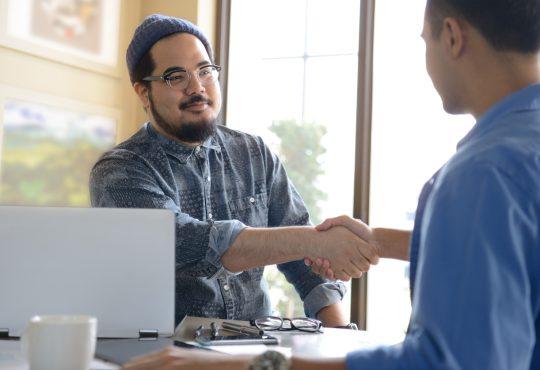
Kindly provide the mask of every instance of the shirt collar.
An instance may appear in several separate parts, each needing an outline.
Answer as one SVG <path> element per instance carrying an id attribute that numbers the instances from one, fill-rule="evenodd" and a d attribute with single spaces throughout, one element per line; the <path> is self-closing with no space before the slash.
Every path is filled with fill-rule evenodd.
<path id="1" fill-rule="evenodd" d="M 216 150 L 217 152 L 221 152 L 221 148 L 214 135 L 208 138 L 201 144 L 195 147 L 191 146 L 170 139 L 160 134 L 148 121 L 145 126 L 148 133 L 152 138 L 156 139 L 165 151 L 169 154 L 175 157 L 182 163 L 186 163 L 190 157 L 196 153 L 196 149 L 199 147 L 205 148 L 205 151 L 212 150 Z"/>
<path id="2" fill-rule="evenodd" d="M 458 149 L 469 142 L 485 133 L 499 117 L 509 112 L 514 111 L 536 109 L 540 109 L 540 84 L 533 84 L 518 91 L 504 98 L 490 108 L 479 118 L 474 126 L 458 144 Z"/>

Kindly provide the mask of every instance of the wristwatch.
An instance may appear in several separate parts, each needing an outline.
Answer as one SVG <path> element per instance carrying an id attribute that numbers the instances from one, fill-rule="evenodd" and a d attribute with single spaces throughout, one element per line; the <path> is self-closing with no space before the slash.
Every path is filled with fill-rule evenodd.
<path id="1" fill-rule="evenodd" d="M 281 353 L 279 352 L 270 350 L 265 352 L 260 355 L 256 356 L 253 360 L 250 365 L 249 370 L 289 370 L 291 365 L 290 364 L 290 360 Z"/>
<path id="2" fill-rule="evenodd" d="M 358 330 L 358 328 L 356 324 L 354 323 L 349 323 L 349 324 L 342 326 L 334 326 L 333 328 L 347 329 L 354 330 Z"/>

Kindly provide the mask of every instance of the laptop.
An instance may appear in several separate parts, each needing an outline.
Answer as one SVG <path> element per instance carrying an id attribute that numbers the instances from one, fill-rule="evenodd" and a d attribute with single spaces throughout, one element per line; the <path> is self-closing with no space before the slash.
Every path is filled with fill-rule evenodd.
<path id="1" fill-rule="evenodd" d="M 39 314 L 86 314 L 98 317 L 98 338 L 136 338 L 152 336 L 171 336 L 174 332 L 175 256 L 175 219 L 172 211 L 152 209 L 41 207 L 0 206 L 0 337 L 19 337 L 23 331 L 29 318 Z"/>

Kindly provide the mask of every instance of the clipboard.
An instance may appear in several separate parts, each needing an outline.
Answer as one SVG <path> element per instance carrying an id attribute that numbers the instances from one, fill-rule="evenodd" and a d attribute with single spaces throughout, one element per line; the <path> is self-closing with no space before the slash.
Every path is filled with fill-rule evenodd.
<path id="1" fill-rule="evenodd" d="M 263 330 L 256 329 L 235 323 L 231 322 L 226 322 L 221 320 L 221 325 L 214 321 L 210 322 L 210 328 L 205 329 L 202 323 L 194 332 L 194 340 L 198 343 L 204 346 L 229 345 L 248 345 L 261 344 L 272 345 L 279 344 L 279 340 L 275 337 L 265 334 Z M 228 332 L 232 332 L 235 334 L 226 334 L 224 335 L 222 331 Z"/>

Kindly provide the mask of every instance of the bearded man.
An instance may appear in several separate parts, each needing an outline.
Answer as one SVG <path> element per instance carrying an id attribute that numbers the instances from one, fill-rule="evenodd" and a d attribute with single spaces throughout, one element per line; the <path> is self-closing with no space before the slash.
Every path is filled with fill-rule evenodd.
<path id="1" fill-rule="evenodd" d="M 280 162 L 259 137 L 230 129 L 217 122 L 222 102 L 218 79 L 221 67 L 214 64 L 211 45 L 199 28 L 186 20 L 156 14 L 146 17 L 136 30 L 127 51 L 126 59 L 131 82 L 148 116 L 148 122 L 130 138 L 102 156 L 92 170 L 90 182 L 92 206 L 101 207 L 168 208 L 176 215 L 176 323 L 186 315 L 228 319 L 251 320 L 272 314 L 267 284 L 263 277 L 264 265 L 275 264 L 296 289 L 304 303 L 306 316 L 321 320 L 325 326 L 343 326 L 348 322 L 342 314 L 341 303 L 345 290 L 343 283 L 328 280 L 315 273 L 302 262 L 303 258 L 330 260 L 337 278 L 359 277 L 378 257 L 376 249 L 343 226 L 321 232 L 309 225 L 309 215 L 306 207 Z"/>

